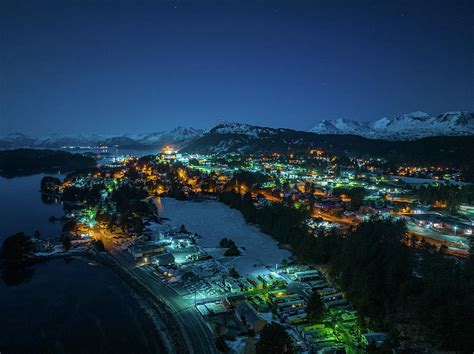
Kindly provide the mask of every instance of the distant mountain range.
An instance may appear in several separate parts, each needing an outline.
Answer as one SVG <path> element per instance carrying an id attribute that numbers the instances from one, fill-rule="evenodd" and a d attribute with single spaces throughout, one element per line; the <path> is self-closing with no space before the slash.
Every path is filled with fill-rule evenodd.
<path id="1" fill-rule="evenodd" d="M 462 167 L 464 171 L 470 180 L 474 179 L 474 166 L 472 162 L 474 154 L 474 135 L 468 136 L 434 136 L 400 142 L 395 140 L 379 139 L 371 139 L 356 135 L 328 134 L 316 134 L 311 132 L 297 131 L 289 129 L 261 127 L 236 123 L 227 123 L 217 125 L 191 141 L 182 152 L 207 154 L 214 153 L 235 153 L 243 155 L 265 153 L 307 152 L 312 149 L 321 148 L 330 155 L 344 156 L 377 157 L 385 158 L 391 166 L 401 164 L 429 166 L 446 166 L 458 168 Z"/>
<path id="2" fill-rule="evenodd" d="M 180 126 L 172 130 L 155 132 L 140 134 L 126 134 L 115 136 L 93 134 L 63 135 L 55 134 L 48 136 L 34 138 L 21 133 L 13 133 L 0 138 L 0 148 L 17 148 L 21 147 L 40 148 L 90 147 L 103 146 L 135 147 L 147 148 L 160 148 L 166 145 L 171 144 L 179 148 L 186 146 L 189 142 L 202 134 L 203 130 L 191 128 L 186 128 Z"/>
<path id="3" fill-rule="evenodd" d="M 341 119 L 321 121 L 308 132 L 296 131 L 289 129 L 261 127 L 238 123 L 226 123 L 220 124 L 206 131 L 191 128 L 179 127 L 169 131 L 163 131 L 140 134 L 125 134 L 114 136 L 91 134 L 81 134 L 69 136 L 56 134 L 50 136 L 37 138 L 18 133 L 14 133 L 0 138 L 0 149 L 6 149 L 23 147 L 38 148 L 48 148 L 114 146 L 125 148 L 160 148 L 166 145 L 172 145 L 179 149 L 185 149 L 189 151 L 223 152 L 230 151 L 243 151 L 252 146 L 262 149 L 270 150 L 279 147 L 306 144 L 310 147 L 318 141 L 335 140 L 329 136 L 352 135 L 372 139 L 395 141 L 402 140 L 414 140 L 427 137 L 438 136 L 461 136 L 474 135 L 474 113 L 468 112 L 448 112 L 434 117 L 422 112 L 414 112 L 390 119 L 382 118 L 373 122 L 364 122 Z M 343 143 L 349 147 L 351 143 L 359 140 L 346 138 Z M 324 139 L 318 138 L 318 135 L 325 135 Z"/>
<path id="4" fill-rule="evenodd" d="M 373 122 L 363 122 L 343 119 L 329 120 L 324 120 L 315 125 L 309 132 L 320 134 L 348 134 L 361 136 L 373 139 L 398 140 L 412 140 L 432 136 L 449 136 L 474 135 L 474 113 L 470 112 L 449 112 L 435 116 L 431 116 L 424 112 L 414 112 L 393 118 L 382 118 Z"/>

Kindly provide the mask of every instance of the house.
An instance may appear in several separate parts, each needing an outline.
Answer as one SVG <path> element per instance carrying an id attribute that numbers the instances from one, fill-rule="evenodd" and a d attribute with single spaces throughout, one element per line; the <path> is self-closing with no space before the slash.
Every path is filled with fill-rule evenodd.
<path id="1" fill-rule="evenodd" d="M 297 281 L 301 282 L 305 282 L 312 281 L 320 279 L 320 275 L 318 271 L 315 270 L 312 270 L 308 271 L 295 273 L 296 279 Z"/>
<path id="2" fill-rule="evenodd" d="M 387 338 L 387 333 L 379 332 L 369 332 L 371 333 L 363 334 L 362 337 L 362 343 L 366 345 L 372 344 L 372 343 L 376 345 L 376 346 L 380 346 L 384 343 Z"/>
<path id="3" fill-rule="evenodd" d="M 152 258 L 152 262 L 156 263 L 160 266 L 171 266 L 175 264 L 175 258 L 172 253 L 166 252 L 153 256 Z"/>
<path id="4" fill-rule="evenodd" d="M 237 316 L 240 321 L 249 328 L 257 332 L 261 331 L 267 323 L 267 321 L 261 317 L 252 305 L 247 301 L 242 301 L 235 310 Z"/>
<path id="5" fill-rule="evenodd" d="M 298 313 L 294 315 L 286 317 L 285 320 L 285 322 L 289 325 L 293 325 L 301 322 L 305 320 L 307 316 L 307 313 L 305 312 L 301 313 Z"/>
<path id="6" fill-rule="evenodd" d="M 166 250 L 165 249 L 162 245 L 156 244 L 146 244 L 148 245 L 133 246 L 128 249 L 129 253 L 131 253 L 134 258 L 140 258 L 145 256 L 149 256 L 157 254 L 162 253 Z"/>
<path id="7" fill-rule="evenodd" d="M 327 302 L 324 304 L 329 308 L 335 307 L 346 308 L 351 308 L 351 306 L 349 302 L 345 299 L 338 299 L 340 300 L 335 300 Z"/>
<path id="8" fill-rule="evenodd" d="M 273 304 L 278 304 L 290 302 L 297 300 L 301 300 L 302 298 L 300 295 L 296 294 L 290 294 L 288 295 L 276 297 L 273 298 L 272 301 Z"/>
<path id="9" fill-rule="evenodd" d="M 293 309 L 305 306 L 305 302 L 303 299 L 300 299 L 292 301 L 278 303 L 276 304 L 277 310 L 278 314 L 279 313 L 288 309 Z"/>
<path id="10" fill-rule="evenodd" d="M 334 345 L 327 347 L 322 348 L 317 351 L 318 354 L 337 354 L 341 353 L 342 354 L 346 353 L 345 346 L 342 344 L 334 344 Z"/>
<path id="11" fill-rule="evenodd" d="M 357 313 L 354 311 L 346 311 L 348 312 L 344 312 L 341 316 L 342 320 L 346 323 L 349 322 L 353 322 L 357 321 Z"/>
<path id="12" fill-rule="evenodd" d="M 320 296 L 324 296 L 337 293 L 337 291 L 336 289 L 331 287 L 327 287 L 317 291 Z"/>

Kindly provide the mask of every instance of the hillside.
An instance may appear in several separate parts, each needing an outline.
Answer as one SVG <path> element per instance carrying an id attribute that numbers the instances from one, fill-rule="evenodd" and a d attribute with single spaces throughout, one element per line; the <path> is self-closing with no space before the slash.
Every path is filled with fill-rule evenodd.
<path id="1" fill-rule="evenodd" d="M 9 177 L 12 176 L 36 173 L 49 171 L 53 171 L 69 172 L 74 170 L 95 167 L 96 163 L 93 158 L 77 154 L 73 154 L 62 151 L 47 150 L 25 149 L 10 150 L 0 151 L 0 175 Z"/>
<path id="2" fill-rule="evenodd" d="M 207 131 L 200 137 L 190 143 L 183 151 L 193 153 L 224 153 L 235 152 L 245 154 L 295 151 L 305 151 L 319 147 L 338 153 L 346 153 L 384 157 L 393 162 L 399 162 L 423 164 L 468 165 L 472 164 L 472 156 L 474 156 L 474 136 L 446 137 L 431 137 L 408 141 L 393 141 L 370 139 L 355 135 L 327 134 L 321 134 L 283 129 L 277 129 L 253 126 L 244 124 L 231 123 L 219 125 Z"/>

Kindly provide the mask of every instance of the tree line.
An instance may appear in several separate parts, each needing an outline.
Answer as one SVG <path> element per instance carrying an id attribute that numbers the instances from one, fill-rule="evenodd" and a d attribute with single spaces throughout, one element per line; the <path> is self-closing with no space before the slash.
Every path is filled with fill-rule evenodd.
<path id="1" fill-rule="evenodd" d="M 0 175 L 11 177 L 36 173 L 44 171 L 55 171 L 60 170 L 64 172 L 69 171 L 86 168 L 93 168 L 96 164 L 95 159 L 90 157 L 78 154 L 73 154 L 64 151 L 32 149 L 15 149 L 11 150 L 0 151 Z"/>
<path id="2" fill-rule="evenodd" d="M 452 213 L 456 213 L 462 204 L 470 204 L 474 203 L 474 185 L 464 185 L 462 186 L 450 184 L 442 184 L 437 186 L 430 185 L 420 187 L 417 193 L 417 195 L 421 202 L 425 204 L 436 205 L 436 203 L 440 203 L 445 204 L 448 211 Z"/>
<path id="3" fill-rule="evenodd" d="M 295 255 L 301 259 L 309 262 L 329 265 L 331 277 L 346 294 L 362 317 L 369 317 L 373 325 L 382 330 L 390 331 L 393 338 L 414 337 L 431 341 L 443 349 L 464 352 L 474 349 L 474 312 L 470 310 L 474 301 L 474 259 L 462 261 L 435 251 L 429 247 L 420 250 L 407 247 L 402 241 L 406 234 L 406 227 L 403 221 L 391 219 L 372 219 L 361 224 L 346 236 L 342 236 L 335 232 L 322 232 L 315 237 L 307 232 L 302 221 L 308 216 L 306 210 L 298 210 L 282 204 L 269 205 L 258 208 L 252 203 L 249 195 L 242 196 L 233 192 L 224 192 L 220 197 L 221 201 L 241 211 L 246 221 L 258 224 L 262 231 L 272 235 L 275 239 L 292 247 Z"/>

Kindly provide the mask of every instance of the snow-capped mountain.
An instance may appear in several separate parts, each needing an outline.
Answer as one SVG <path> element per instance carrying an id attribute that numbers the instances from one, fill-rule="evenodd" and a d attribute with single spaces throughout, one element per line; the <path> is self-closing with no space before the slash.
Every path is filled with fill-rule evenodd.
<path id="1" fill-rule="evenodd" d="M 283 144 L 296 144 L 301 137 L 296 131 L 288 129 L 262 127 L 239 123 L 222 123 L 206 131 L 190 128 L 178 127 L 171 130 L 137 134 L 107 135 L 88 134 L 70 135 L 53 134 L 45 137 L 33 137 L 20 133 L 12 133 L 0 138 L 0 149 L 5 149 L 26 147 L 35 148 L 85 147 L 102 146 L 110 146 L 148 148 L 160 148 L 166 145 L 173 145 L 179 148 L 185 148 L 196 140 L 205 141 L 208 146 L 207 150 L 212 152 L 229 151 L 241 151 L 256 141 L 261 145 L 277 140 Z M 412 140 L 432 136 L 451 136 L 474 135 L 474 112 L 449 112 L 435 116 L 422 112 L 413 112 L 393 118 L 384 117 L 374 122 L 363 122 L 344 119 L 328 120 L 321 121 L 308 132 L 298 132 L 306 134 L 312 133 L 328 135 L 355 135 L 367 138 L 389 140 Z"/>
<path id="2" fill-rule="evenodd" d="M 150 145 L 157 144 L 163 142 L 176 142 L 189 140 L 194 138 L 200 135 L 204 131 L 197 129 L 179 126 L 169 131 L 164 131 L 148 133 L 144 133 L 131 135 L 126 136 L 137 141 L 145 145 Z"/>
<path id="3" fill-rule="evenodd" d="M 314 138 L 316 134 L 288 129 L 256 126 L 240 123 L 222 123 L 206 131 L 199 137 L 191 142 L 183 151 L 197 153 L 225 153 L 229 152 L 244 153 L 262 151 L 275 151 L 289 148 L 287 147 L 298 145 L 303 140 L 302 137 L 310 136 Z"/>
<path id="4" fill-rule="evenodd" d="M 280 131 L 284 131 L 285 129 L 272 128 L 255 126 L 247 124 L 234 122 L 230 122 L 228 123 L 222 123 L 217 125 L 210 129 L 205 132 L 206 134 L 210 133 L 217 134 L 230 134 L 243 135 L 249 137 L 258 138 L 264 136 L 273 135 Z"/>
<path id="5" fill-rule="evenodd" d="M 331 120 L 324 120 L 320 122 L 309 131 L 319 134 L 346 134 L 359 135 L 368 138 L 372 138 L 394 140 L 410 140 L 432 136 L 443 136 L 474 135 L 474 113 L 470 112 L 449 112 L 435 116 L 431 116 L 424 112 L 414 112 L 389 119 L 387 116 L 373 122 L 360 122 L 341 119 Z"/>
<path id="6" fill-rule="evenodd" d="M 0 139 L 0 148 L 7 148 L 13 145 L 14 146 L 29 146 L 35 142 L 35 139 L 21 133 L 16 132 L 7 135 L 1 138 Z"/>
<path id="7" fill-rule="evenodd" d="M 352 121 L 340 118 L 332 121 L 328 120 L 324 120 L 320 122 L 314 127 L 309 131 L 314 132 L 321 134 L 345 134 L 362 135 L 367 128 L 366 122 Z"/>
<path id="8" fill-rule="evenodd" d="M 52 148 L 68 146 L 95 146 L 100 144 L 98 143 L 106 138 L 102 135 L 92 134 L 81 134 L 72 136 L 70 135 L 62 135 L 55 133 L 45 137 L 40 137 L 35 140 L 32 146 L 35 147 Z"/>
<path id="9" fill-rule="evenodd" d="M 88 134 L 68 135 L 53 134 L 48 136 L 35 138 L 19 133 L 13 133 L 0 138 L 0 148 L 18 148 L 22 147 L 45 148 L 78 147 L 107 146 L 148 147 L 159 147 L 170 144 L 180 147 L 184 146 L 189 142 L 202 134 L 202 130 L 192 128 L 178 127 L 168 131 L 164 131 L 140 134 L 125 134 L 117 136 L 109 135 Z"/>
<path id="10" fill-rule="evenodd" d="M 417 139 L 411 139 L 403 144 L 398 143 L 397 139 L 406 139 L 406 136 L 399 134 L 393 139 L 371 139 L 361 136 L 365 129 L 373 129 L 370 123 L 362 123 L 338 120 L 331 124 L 326 124 L 321 134 L 287 129 L 253 126 L 245 124 L 231 123 L 217 125 L 189 143 L 182 152 L 208 154 L 230 153 L 245 154 L 274 153 L 284 153 L 290 151 L 307 151 L 319 147 L 329 151 L 343 153 L 348 151 L 358 154 L 367 154 L 381 156 L 405 155 L 410 154 L 421 156 L 421 160 L 425 159 L 432 155 L 445 156 L 445 161 L 457 159 L 459 154 L 466 154 L 471 156 L 474 136 L 457 136 L 433 138 L 426 141 Z M 435 121 L 442 126 L 456 126 L 455 122 L 459 122 L 458 126 L 464 127 L 471 122 L 472 117 L 464 115 L 449 114 L 433 118 L 418 113 L 411 115 L 405 115 L 395 120 L 380 120 L 376 123 L 388 131 L 401 129 L 400 125 L 421 121 Z M 339 132 L 337 128 L 342 129 L 342 126 L 353 134 Z M 374 130 L 373 135 L 363 134 L 373 137 L 378 133 Z M 384 137 L 389 135 L 384 133 Z"/>

